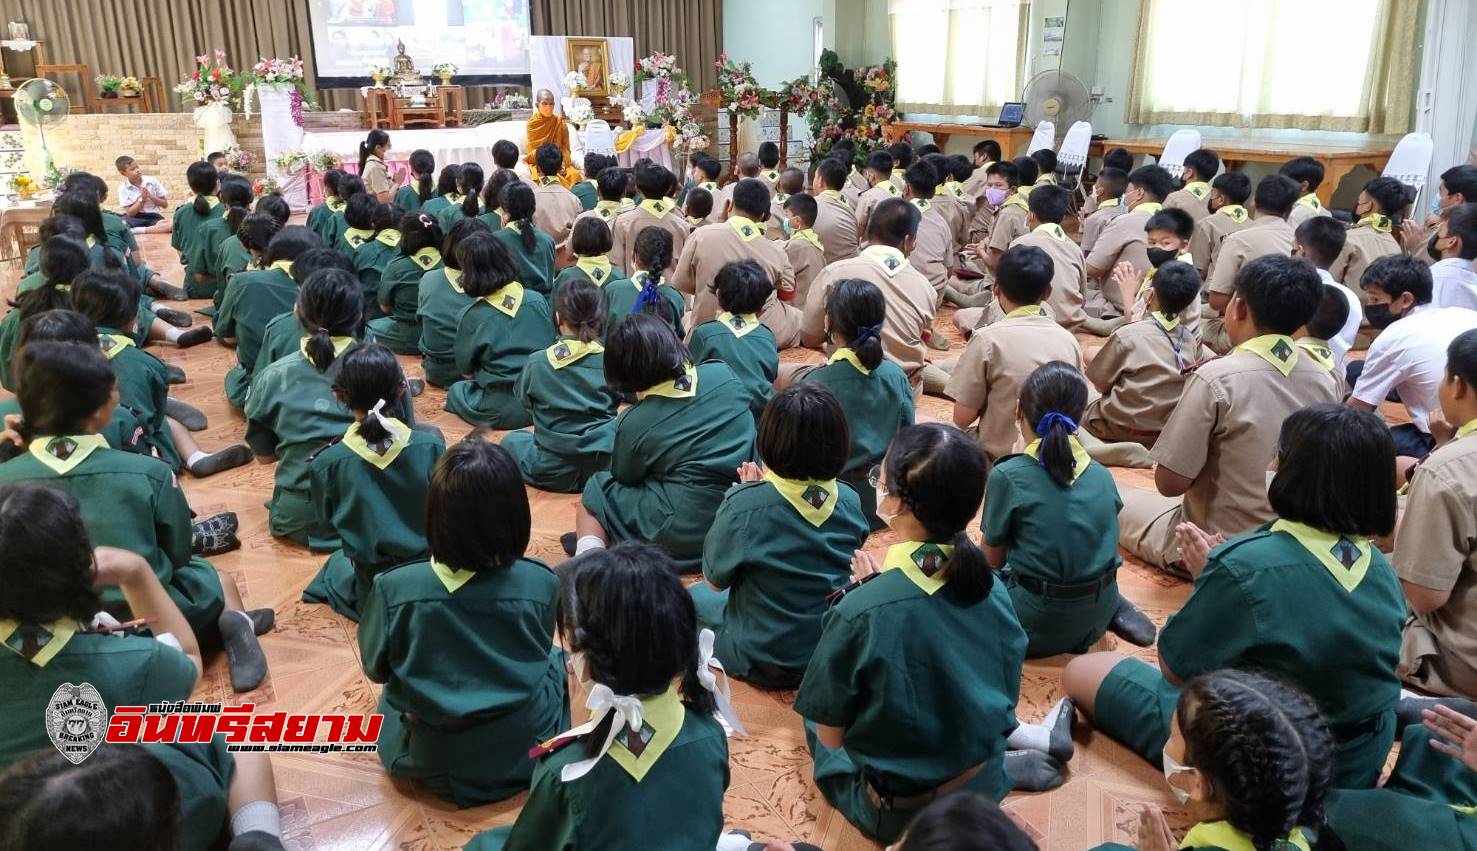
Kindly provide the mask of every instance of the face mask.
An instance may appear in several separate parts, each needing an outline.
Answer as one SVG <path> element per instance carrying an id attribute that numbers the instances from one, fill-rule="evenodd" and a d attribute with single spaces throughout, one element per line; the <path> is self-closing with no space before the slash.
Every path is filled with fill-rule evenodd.
<path id="1" fill-rule="evenodd" d="M 1007 199 L 1008 190 L 994 187 L 987 187 L 985 191 L 985 197 L 990 206 L 997 207 L 1001 205 Z"/>
<path id="2" fill-rule="evenodd" d="M 1389 304 L 1369 304 L 1364 307 L 1365 317 L 1374 328 L 1383 329 L 1388 327 L 1401 317 L 1391 312 Z"/>
<path id="3" fill-rule="evenodd" d="M 1147 248 L 1147 255 L 1149 260 L 1153 267 L 1157 268 L 1165 263 L 1175 259 L 1178 256 L 1177 252 L 1155 246 L 1151 246 Z"/>
<path id="4" fill-rule="evenodd" d="M 553 116 L 554 108 L 552 104 L 542 104 L 538 106 L 538 113 L 545 117 Z"/>
<path id="5" fill-rule="evenodd" d="M 888 512 L 883 509 L 883 502 L 890 494 L 886 489 L 879 485 L 875 489 L 875 503 L 876 507 L 875 512 L 879 518 L 886 524 L 890 525 L 900 512 L 896 511 Z"/>
<path id="6" fill-rule="evenodd" d="M 1178 774 L 1192 770 L 1169 755 L 1166 748 L 1162 753 L 1163 772 L 1167 784 L 1171 792 L 1181 806 L 1186 805 L 1190 798 L 1190 792 L 1181 788 L 1174 783 L 1173 777 Z"/>
<path id="7" fill-rule="evenodd" d="M 1432 213 L 1435 214 L 1440 214 L 1442 210 L 1442 205 L 1441 198 L 1438 196 L 1432 199 L 1431 203 Z"/>
<path id="8" fill-rule="evenodd" d="M 1443 239 L 1438 235 L 1433 235 L 1427 245 L 1427 250 L 1431 257 L 1440 259 L 1442 253 L 1438 248 L 1438 244 Z"/>
<path id="9" fill-rule="evenodd" d="M 781 220 L 782 229 L 787 237 L 793 235 L 795 231 L 789 220 Z"/>

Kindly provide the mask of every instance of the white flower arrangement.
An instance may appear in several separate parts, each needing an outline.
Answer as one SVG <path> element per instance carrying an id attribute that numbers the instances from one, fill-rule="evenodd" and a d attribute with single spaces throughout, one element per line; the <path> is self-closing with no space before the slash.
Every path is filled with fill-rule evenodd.
<path id="1" fill-rule="evenodd" d="M 577 71 L 570 71 L 565 76 L 563 80 L 565 88 L 573 95 L 578 93 L 583 87 L 585 83 L 585 78 L 583 74 Z"/>
<path id="2" fill-rule="evenodd" d="M 625 106 L 623 110 L 623 119 L 633 127 L 638 127 L 644 125 L 647 117 L 646 111 L 638 102 L 630 101 Z"/>
<path id="3" fill-rule="evenodd" d="M 278 169 L 287 174 L 294 174 L 306 168 L 310 158 L 310 154 L 302 149 L 291 149 L 281 153 L 274 159 L 274 163 Z"/>
<path id="4" fill-rule="evenodd" d="M 529 99 L 526 95 L 515 93 L 511 93 L 503 96 L 497 105 L 502 109 L 511 110 L 518 110 L 530 108 L 531 104 Z"/>
<path id="5" fill-rule="evenodd" d="M 578 126 L 582 127 L 595 117 L 590 103 L 578 102 L 571 105 L 566 114 L 566 119 Z"/>
<path id="6" fill-rule="evenodd" d="M 431 69 L 432 73 L 438 77 L 450 77 L 459 73 L 459 67 L 453 63 L 447 62 L 435 64 Z"/>
<path id="7" fill-rule="evenodd" d="M 624 91 L 630 87 L 630 78 L 622 72 L 617 71 L 610 74 L 607 81 L 609 88 L 619 91 Z"/>

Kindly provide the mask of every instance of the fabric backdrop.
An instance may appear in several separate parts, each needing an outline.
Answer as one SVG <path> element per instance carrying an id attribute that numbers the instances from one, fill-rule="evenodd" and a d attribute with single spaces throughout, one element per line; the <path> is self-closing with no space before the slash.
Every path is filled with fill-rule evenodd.
<path id="1" fill-rule="evenodd" d="M 309 87 L 313 86 L 312 46 L 306 4 L 297 0 L 4 0 L 4 19 L 29 23 L 32 37 L 42 41 L 48 64 L 86 64 L 94 75 L 104 73 L 160 77 L 167 89 L 194 68 L 194 56 L 219 47 L 227 52 L 230 65 L 239 71 L 262 58 L 301 56 L 307 65 Z M 532 34 L 633 36 L 638 58 L 657 50 L 676 54 L 699 92 L 716 86 L 716 71 L 712 64 L 721 50 L 722 0 L 531 0 Z M 357 89 L 320 90 L 317 100 L 324 109 L 360 108 Z M 480 107 L 494 93 L 491 87 L 471 87 L 467 93 L 467 106 Z M 168 90 L 166 100 L 171 110 L 182 110 L 178 96 Z M 435 57 L 414 57 L 427 67 Z M 63 76 L 63 85 L 74 86 L 76 80 Z"/>

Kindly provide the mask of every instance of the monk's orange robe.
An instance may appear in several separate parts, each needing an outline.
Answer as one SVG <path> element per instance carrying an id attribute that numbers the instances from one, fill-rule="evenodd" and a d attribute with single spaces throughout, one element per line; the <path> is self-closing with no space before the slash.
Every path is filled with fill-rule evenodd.
<path id="1" fill-rule="evenodd" d="M 561 182 L 566 188 L 570 188 L 583 179 L 583 175 L 571 162 L 571 151 L 568 127 L 563 118 L 558 115 L 545 116 L 536 112 L 527 122 L 528 148 L 523 160 L 529 165 L 534 174 L 538 174 L 535 156 L 537 150 L 542 144 L 551 143 L 557 145 L 563 154 L 563 168 L 558 176 Z"/>

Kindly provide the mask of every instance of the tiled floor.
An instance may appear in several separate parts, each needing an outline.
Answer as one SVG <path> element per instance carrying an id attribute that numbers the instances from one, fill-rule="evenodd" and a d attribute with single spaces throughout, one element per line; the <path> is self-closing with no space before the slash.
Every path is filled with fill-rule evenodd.
<path id="1" fill-rule="evenodd" d="M 261 640 L 270 659 L 271 676 L 257 692 L 232 695 L 223 658 L 210 658 L 196 698 L 233 703 L 251 702 L 265 710 L 371 712 L 380 690 L 361 673 L 353 624 L 322 606 L 301 603 L 300 594 L 322 559 L 269 536 L 263 502 L 271 494 L 272 468 L 253 466 L 205 480 L 182 479 L 192 505 L 202 516 L 229 509 L 241 516 L 243 548 L 213 561 L 237 580 L 248 605 L 274 607 L 278 626 Z M 373 755 L 289 755 L 273 758 L 289 848 L 297 851 L 340 849 L 459 849 L 477 830 L 514 820 L 522 799 L 461 811 L 410 784 L 388 779 Z M 811 766 L 798 717 L 791 709 L 793 694 L 768 694 L 735 682 L 735 702 L 751 736 L 730 741 L 732 780 L 725 802 L 727 822 L 761 837 L 804 839 L 835 850 L 877 848 L 824 802 L 810 780 Z M 1066 786 L 1046 794 L 1009 796 L 1004 806 L 1044 849 L 1080 850 L 1106 840 L 1133 841 L 1139 801 L 1173 806 L 1157 769 L 1079 723 L 1078 748 Z M 231 350 L 211 344 L 183 352 L 160 346 L 150 351 L 186 370 L 189 381 L 171 392 L 208 413 L 211 427 L 198 436 L 207 450 L 242 439 L 244 420 L 225 403 L 221 379 L 235 360 Z M 533 513 L 532 555 L 554 564 L 561 560 L 558 535 L 573 528 L 575 497 L 530 491 Z M 1160 623 L 1181 604 L 1189 588 L 1129 562 L 1120 577 L 1122 591 Z M 1027 663 L 1018 712 L 1023 720 L 1039 720 L 1060 695 L 1059 676 L 1066 656 Z M 417 418 L 439 424 L 451 439 L 461 438 L 468 426 L 441 410 L 445 394 L 430 388 L 416 403 Z M 175 281 L 181 271 L 165 235 L 140 238 L 147 261 Z M 1120 486 L 1153 486 L 1146 471 L 1114 470 Z M 11 293 L 19 276 L 17 263 L 0 264 L 0 292 Z M 927 397 L 919 417 L 948 419 L 948 403 Z M 953 357 L 962 350 L 946 309 L 936 326 L 954 339 Z M 814 352 L 789 352 L 784 360 L 819 359 Z M 872 537 L 870 549 L 885 548 L 886 534 Z M 403 359 L 409 375 L 419 374 L 415 360 Z M 1154 652 L 1127 648 L 1152 662 Z M 1102 646 L 1125 648 L 1109 636 Z"/>

